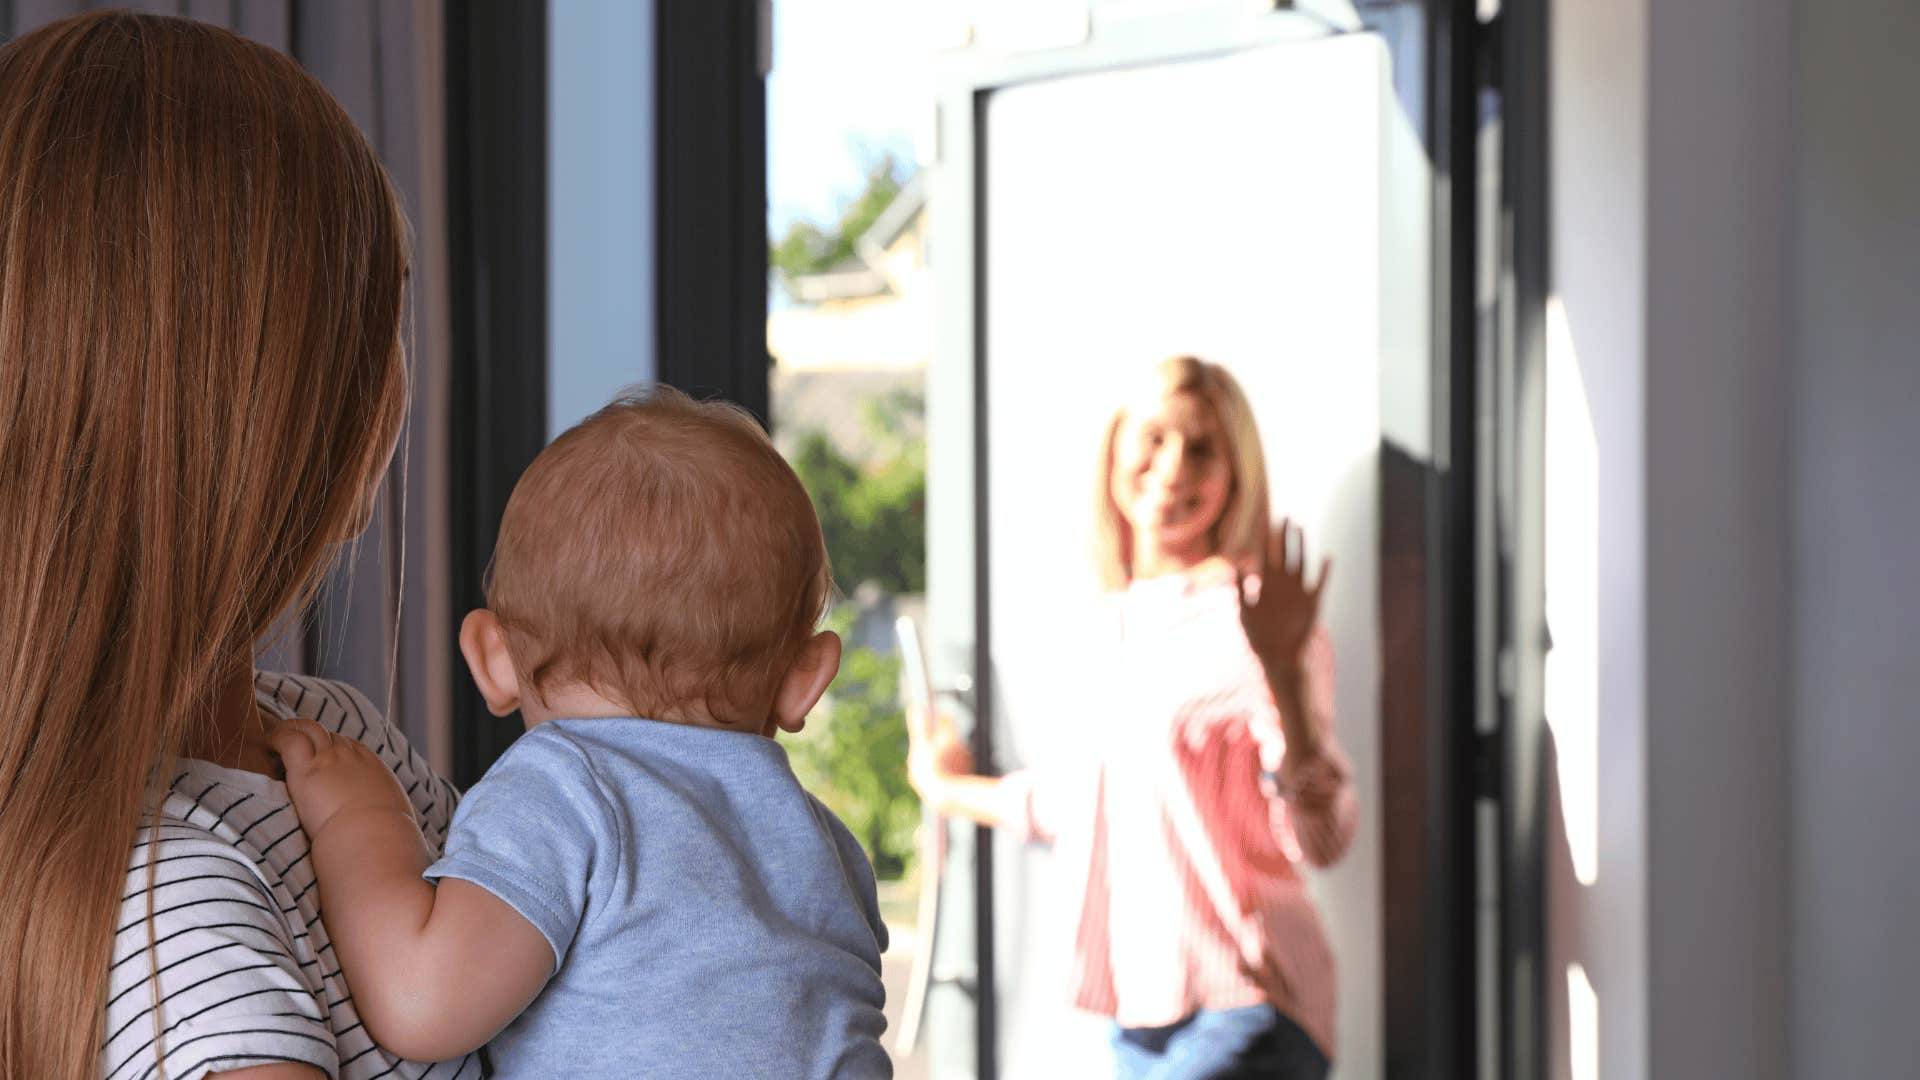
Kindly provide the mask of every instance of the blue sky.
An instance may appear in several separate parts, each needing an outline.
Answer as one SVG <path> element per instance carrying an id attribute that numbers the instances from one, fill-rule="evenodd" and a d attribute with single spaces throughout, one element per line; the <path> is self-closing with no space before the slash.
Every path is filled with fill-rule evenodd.
<path id="1" fill-rule="evenodd" d="M 829 224 L 864 181 L 864 164 L 888 150 L 911 160 L 915 133 L 924 129 L 932 102 L 925 23 L 930 0 L 774 0 L 774 70 L 768 81 L 769 211 L 771 234 L 777 238 L 793 220 L 805 217 Z"/>

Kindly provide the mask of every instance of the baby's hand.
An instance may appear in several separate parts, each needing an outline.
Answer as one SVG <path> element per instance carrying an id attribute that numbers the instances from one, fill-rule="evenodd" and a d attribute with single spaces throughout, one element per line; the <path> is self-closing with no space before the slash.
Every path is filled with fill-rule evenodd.
<path id="1" fill-rule="evenodd" d="M 412 819 L 412 807 L 396 777 L 369 748 L 355 739 L 332 733 L 310 720 L 296 719 L 277 722 L 268 739 L 284 764 L 287 785 L 301 823 L 313 842 L 329 822 L 348 811 L 369 810 L 395 812 Z"/>

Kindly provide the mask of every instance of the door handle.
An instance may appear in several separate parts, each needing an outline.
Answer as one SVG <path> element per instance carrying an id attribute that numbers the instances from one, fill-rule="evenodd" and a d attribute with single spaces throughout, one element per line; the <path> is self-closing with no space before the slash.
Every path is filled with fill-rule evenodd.
<path id="1" fill-rule="evenodd" d="M 914 1053 L 922 1030 L 927 996 L 934 983 L 947 981 L 968 989 L 973 981 L 969 972 L 936 972 L 933 960 L 939 930 L 944 871 L 947 849 L 947 820 L 923 802 L 922 820 L 917 839 L 920 885 L 914 954 L 893 1053 L 902 1059 Z M 954 700 L 972 712 L 974 702 L 972 678 L 961 674 L 949 684 L 936 688 L 930 680 L 924 647 L 915 620 L 904 615 L 896 621 L 895 628 L 902 659 L 903 694 L 910 696 L 909 709 L 918 707 L 926 723 L 932 723 L 937 699 Z"/>

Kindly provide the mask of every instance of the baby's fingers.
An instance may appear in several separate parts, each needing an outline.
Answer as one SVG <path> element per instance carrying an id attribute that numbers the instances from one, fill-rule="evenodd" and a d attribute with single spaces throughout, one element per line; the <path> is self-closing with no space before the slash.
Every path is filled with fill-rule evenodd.
<path id="1" fill-rule="evenodd" d="M 280 758 L 287 774 L 291 776 L 308 768 L 318 753 L 330 743 L 330 736 L 326 730 L 313 721 L 295 718 L 274 721 L 268 730 L 268 744 Z"/>

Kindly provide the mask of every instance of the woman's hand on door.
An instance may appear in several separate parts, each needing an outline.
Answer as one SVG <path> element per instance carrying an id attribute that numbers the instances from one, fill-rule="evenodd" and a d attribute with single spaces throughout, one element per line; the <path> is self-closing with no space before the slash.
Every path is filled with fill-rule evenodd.
<path id="1" fill-rule="evenodd" d="M 910 781 L 922 797 L 938 803 L 939 790 L 955 778 L 977 775 L 971 751 L 959 734 L 952 717 L 942 710 L 929 718 L 923 708 L 909 704 L 907 720 L 910 742 L 908 762 Z"/>

